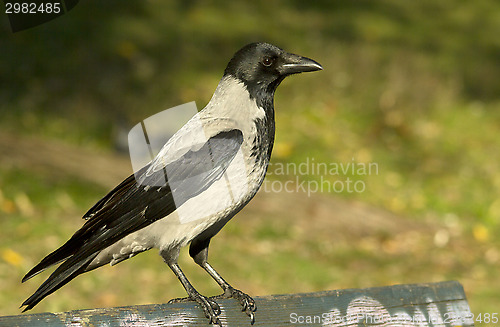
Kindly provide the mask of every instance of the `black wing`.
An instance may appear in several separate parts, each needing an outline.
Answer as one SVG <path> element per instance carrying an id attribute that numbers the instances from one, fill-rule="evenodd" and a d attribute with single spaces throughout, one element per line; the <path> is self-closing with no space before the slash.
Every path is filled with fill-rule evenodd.
<path id="1" fill-rule="evenodd" d="M 222 132 L 211 138 L 196 150 L 189 150 L 180 158 L 166 165 L 160 170 L 153 172 L 148 171 L 151 165 L 146 166 L 134 175 L 131 175 L 91 208 L 83 217 L 89 220 L 62 246 L 47 256 L 23 278 L 24 282 L 53 265 L 64 261 L 22 306 L 26 306 L 25 311 L 31 309 L 45 297 L 55 291 L 86 270 L 89 265 L 99 252 L 128 235 L 168 215 L 190 198 L 194 197 L 207 189 L 224 174 L 227 168 L 239 150 L 243 140 L 243 136 L 240 130 L 235 129 Z M 175 185 L 175 189 L 171 189 L 171 185 Z"/>

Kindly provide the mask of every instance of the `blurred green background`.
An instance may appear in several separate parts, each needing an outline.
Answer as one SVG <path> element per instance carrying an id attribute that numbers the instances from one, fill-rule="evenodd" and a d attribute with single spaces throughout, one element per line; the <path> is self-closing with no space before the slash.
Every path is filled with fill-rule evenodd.
<path id="1" fill-rule="evenodd" d="M 253 295 L 365 287 L 457 279 L 463 284 L 474 313 L 500 312 L 499 248 L 500 186 L 500 82 L 500 3 L 493 0 L 459 1 L 256 1 L 86 1 L 81 3 L 65 16 L 35 28 L 12 34 L 4 16 L 0 42 L 0 315 L 19 314 L 19 304 L 35 290 L 47 273 L 21 285 L 21 277 L 45 255 L 63 243 L 83 223 L 79 218 L 88 208 L 132 171 L 126 153 L 120 152 L 120 135 L 139 121 L 162 110 L 194 100 L 200 109 L 208 102 L 231 55 L 242 46 L 252 41 L 266 41 L 321 62 L 325 71 L 288 78 L 278 89 L 275 99 L 277 130 L 273 164 L 303 163 L 313 159 L 317 163 L 377 163 L 379 174 L 304 174 L 300 176 L 273 174 L 266 183 L 289 180 L 329 184 L 349 178 L 366 186 L 362 192 L 263 192 L 211 242 L 211 262 L 229 282 Z M 182 287 L 153 250 L 115 267 L 106 267 L 80 277 L 36 306 L 34 312 L 162 302 L 184 295 Z M 199 290 L 207 294 L 219 293 L 217 285 L 183 253 L 180 263 Z"/>

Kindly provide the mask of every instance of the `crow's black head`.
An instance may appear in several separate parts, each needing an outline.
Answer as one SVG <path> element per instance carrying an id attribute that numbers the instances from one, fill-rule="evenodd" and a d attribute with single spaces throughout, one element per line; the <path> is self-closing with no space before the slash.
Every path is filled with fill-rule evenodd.
<path id="1" fill-rule="evenodd" d="M 285 52 L 285 51 L 273 45 L 266 43 L 251 43 L 239 50 L 230 61 L 224 73 L 225 76 L 229 75 L 239 80 L 245 84 L 252 97 L 268 96 L 272 97 L 277 87 L 285 77 L 292 74 L 319 70 L 323 69 L 321 65 L 312 59 Z"/>

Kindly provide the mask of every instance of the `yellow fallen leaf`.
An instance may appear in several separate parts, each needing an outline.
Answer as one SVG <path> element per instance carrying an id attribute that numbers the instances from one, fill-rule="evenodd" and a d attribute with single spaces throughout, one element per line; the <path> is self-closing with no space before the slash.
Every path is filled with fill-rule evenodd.
<path id="1" fill-rule="evenodd" d="M 282 159 L 286 159 L 287 158 L 292 154 L 293 150 L 293 144 L 289 143 L 279 142 L 281 143 L 276 143 L 275 142 L 273 155 L 278 158 Z"/>
<path id="2" fill-rule="evenodd" d="M 16 208 L 14 202 L 10 200 L 5 200 L 1 203 L 0 204 L 0 209 L 6 213 L 12 213 L 16 211 Z"/>
<path id="3" fill-rule="evenodd" d="M 22 256 L 18 253 L 11 249 L 4 249 L 2 252 L 2 259 L 9 264 L 13 266 L 20 267 L 23 261 L 23 260 Z"/>
<path id="4" fill-rule="evenodd" d="M 484 242 L 488 241 L 489 239 L 490 234 L 488 229 L 483 225 L 482 224 L 479 224 L 475 225 L 472 232 L 474 237 L 477 241 Z"/>

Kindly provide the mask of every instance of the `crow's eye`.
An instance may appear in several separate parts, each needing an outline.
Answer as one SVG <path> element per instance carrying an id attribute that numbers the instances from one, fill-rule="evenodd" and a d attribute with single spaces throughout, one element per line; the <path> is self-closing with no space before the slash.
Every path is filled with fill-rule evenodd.
<path id="1" fill-rule="evenodd" d="M 262 59 L 262 64 L 267 67 L 271 66 L 274 63 L 275 59 L 271 57 L 270 57 L 267 56 Z"/>

